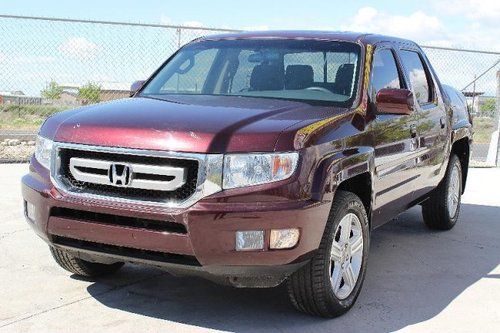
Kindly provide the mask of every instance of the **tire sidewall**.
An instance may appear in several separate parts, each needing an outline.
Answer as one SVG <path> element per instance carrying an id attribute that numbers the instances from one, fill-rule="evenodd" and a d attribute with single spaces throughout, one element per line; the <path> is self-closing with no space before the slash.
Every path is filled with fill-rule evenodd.
<path id="1" fill-rule="evenodd" d="M 369 221 L 364 207 L 360 199 L 351 193 L 338 207 L 336 212 L 332 212 L 333 216 L 333 223 L 326 240 L 328 242 L 326 247 L 325 264 L 324 279 L 328 282 L 326 287 L 328 296 L 328 303 L 336 308 L 341 307 L 347 310 L 354 304 L 360 292 L 364 279 L 366 271 L 369 249 L 369 241 L 370 237 L 369 232 Z M 349 296 L 344 299 L 338 299 L 334 293 L 332 284 L 330 282 L 331 277 L 330 272 L 330 255 L 333 240 L 335 236 L 335 233 L 343 217 L 350 213 L 356 214 L 361 223 L 363 242 L 363 257 L 359 275 L 355 287 Z"/>

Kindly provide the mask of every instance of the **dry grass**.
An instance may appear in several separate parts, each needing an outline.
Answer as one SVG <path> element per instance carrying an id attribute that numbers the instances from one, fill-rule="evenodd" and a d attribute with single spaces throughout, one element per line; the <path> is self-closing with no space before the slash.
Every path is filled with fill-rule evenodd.
<path id="1" fill-rule="evenodd" d="M 57 112 L 67 109 L 67 107 L 62 107 L 42 105 L 20 105 L 22 106 L 14 105 L 0 105 L 0 130 L 27 130 L 36 132 L 47 117 Z"/>
<path id="2" fill-rule="evenodd" d="M 474 143 L 482 143 L 486 144 L 490 143 L 492 133 L 497 129 L 497 124 L 495 119 L 488 117 L 478 117 L 474 119 Z"/>

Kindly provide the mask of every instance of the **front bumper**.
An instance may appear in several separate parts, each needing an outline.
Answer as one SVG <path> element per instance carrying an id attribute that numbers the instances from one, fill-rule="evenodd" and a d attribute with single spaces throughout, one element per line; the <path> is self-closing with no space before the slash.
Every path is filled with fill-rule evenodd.
<path id="1" fill-rule="evenodd" d="M 29 174 L 22 178 L 22 190 L 24 201 L 35 205 L 34 219 L 26 218 L 36 233 L 52 246 L 64 248 L 87 260 L 99 262 L 128 261 L 163 267 L 175 273 L 201 275 L 214 280 L 223 280 L 237 286 L 267 286 L 276 285 L 306 262 L 319 246 L 329 211 L 330 205 L 326 202 L 317 202 L 310 200 L 285 200 L 258 202 L 242 202 L 238 200 L 216 200 L 204 199 L 187 208 L 177 209 L 146 206 L 138 204 L 125 204 L 115 201 L 76 198 L 59 192 L 51 182 L 47 171 L 32 159 Z M 113 215 L 170 222 L 185 226 L 185 233 L 171 232 L 91 221 L 83 217 L 54 215 L 54 211 L 61 208 L 75 212 L 88 211 L 109 216 Z M 265 250 L 240 252 L 235 250 L 235 234 L 236 230 L 265 230 Z M 272 250 L 268 247 L 270 229 L 299 228 L 301 237 L 295 248 L 284 250 Z"/>

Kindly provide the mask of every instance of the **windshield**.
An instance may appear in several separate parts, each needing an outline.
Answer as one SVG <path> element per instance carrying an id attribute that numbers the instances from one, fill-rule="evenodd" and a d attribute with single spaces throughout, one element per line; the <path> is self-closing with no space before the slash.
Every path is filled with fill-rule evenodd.
<path id="1" fill-rule="evenodd" d="M 327 102 L 334 105 L 351 107 L 356 95 L 360 58 L 360 46 L 354 43 L 306 40 L 256 39 L 204 41 L 187 45 L 171 58 L 141 92 L 141 96 L 159 97 L 165 95 L 187 94 L 198 95 L 221 95 L 258 97 Z"/>

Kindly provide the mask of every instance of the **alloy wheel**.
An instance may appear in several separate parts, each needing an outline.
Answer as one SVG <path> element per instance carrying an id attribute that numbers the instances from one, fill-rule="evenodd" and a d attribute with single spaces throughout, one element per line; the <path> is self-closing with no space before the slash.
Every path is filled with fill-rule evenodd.
<path id="1" fill-rule="evenodd" d="M 447 201 L 448 211 L 452 219 L 455 215 L 459 206 L 460 192 L 460 174 L 458 166 L 455 164 L 452 169 L 449 184 Z"/>
<path id="2" fill-rule="evenodd" d="M 334 294 L 339 299 L 346 299 L 353 291 L 359 276 L 362 264 L 363 256 L 363 239 L 361 222 L 357 215 L 348 212 L 342 219 L 337 227 L 331 247 L 330 262 L 331 282 Z"/>

